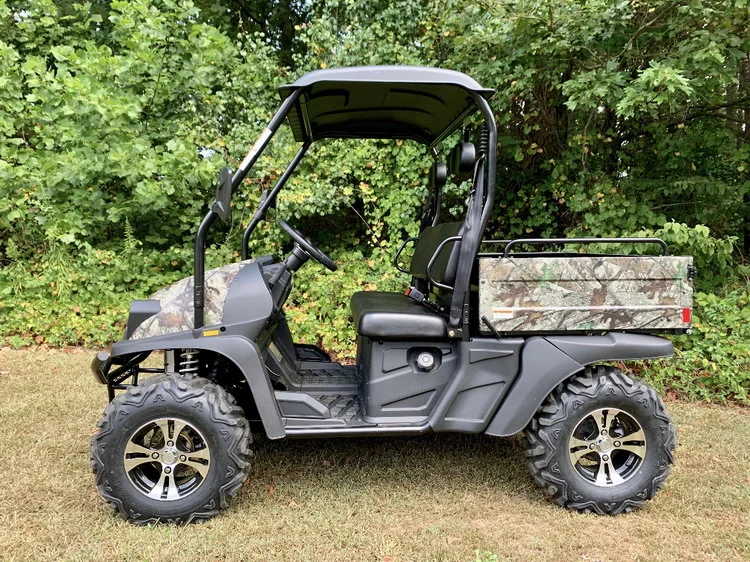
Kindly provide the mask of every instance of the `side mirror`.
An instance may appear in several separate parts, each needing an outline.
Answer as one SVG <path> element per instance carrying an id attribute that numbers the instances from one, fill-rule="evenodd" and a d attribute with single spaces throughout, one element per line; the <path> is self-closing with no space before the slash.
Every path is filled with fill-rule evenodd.
<path id="1" fill-rule="evenodd" d="M 230 204 L 232 192 L 232 174 L 230 168 L 223 167 L 220 172 L 216 187 L 215 199 L 211 206 L 211 210 L 216 213 L 223 222 L 226 222 L 230 214 Z"/>

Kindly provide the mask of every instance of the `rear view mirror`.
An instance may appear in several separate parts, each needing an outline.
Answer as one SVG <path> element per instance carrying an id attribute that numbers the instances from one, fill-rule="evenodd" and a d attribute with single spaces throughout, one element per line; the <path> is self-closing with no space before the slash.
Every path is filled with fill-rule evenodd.
<path id="1" fill-rule="evenodd" d="M 230 216 L 230 203 L 232 192 L 232 174 L 229 168 L 225 167 L 221 169 L 217 183 L 215 198 L 211 206 L 211 210 L 225 223 Z"/>

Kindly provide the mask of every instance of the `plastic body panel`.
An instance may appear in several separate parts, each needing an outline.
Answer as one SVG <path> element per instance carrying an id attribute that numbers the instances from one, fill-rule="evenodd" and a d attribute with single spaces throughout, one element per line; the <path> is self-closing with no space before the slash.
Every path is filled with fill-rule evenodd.
<path id="1" fill-rule="evenodd" d="M 158 291 L 149 298 L 159 302 L 160 310 L 140 323 L 130 336 L 133 340 L 179 332 L 192 329 L 194 325 L 194 278 L 188 277 Z M 206 272 L 204 289 L 205 293 L 204 312 L 206 325 L 216 325 L 229 322 L 224 318 L 225 304 L 241 272 L 248 267 L 260 268 L 252 259 L 247 261 L 232 263 Z"/>
<path id="2" fill-rule="evenodd" d="M 593 332 L 612 331 L 669 331 L 684 330 L 690 327 L 693 292 L 690 276 L 692 257 L 666 256 L 588 256 L 581 254 L 574 257 L 552 256 L 480 258 L 479 263 L 479 330 L 488 331 L 481 318 L 486 317 L 498 332 L 511 334 L 520 333 Z"/>
<path id="3" fill-rule="evenodd" d="M 444 388 L 456 370 L 458 359 L 455 346 L 449 343 L 438 343 L 427 341 L 404 342 L 374 341 L 365 337 L 360 337 L 358 354 L 361 374 L 360 393 L 365 421 L 372 423 L 393 422 L 411 423 L 424 422 Z M 417 365 L 417 356 L 423 352 L 431 353 L 437 359 L 434 368 L 428 371 L 421 370 Z"/>
<path id="4" fill-rule="evenodd" d="M 134 332 L 143 322 L 161 311 L 161 307 L 159 301 L 151 300 L 135 300 L 131 302 L 127 323 L 125 334 L 125 339 L 130 338 Z"/>
<path id="5" fill-rule="evenodd" d="M 265 432 L 270 439 L 277 439 L 286 436 L 279 408 L 258 346 L 248 338 L 236 335 L 228 335 L 213 337 L 200 337 L 201 329 L 189 334 L 182 333 L 137 340 L 125 340 L 112 345 L 112 357 L 152 350 L 181 349 L 188 348 L 215 352 L 231 361 L 243 375 L 247 382 L 258 410 Z"/>
<path id="6" fill-rule="evenodd" d="M 246 336 L 254 338 L 265 323 L 271 311 L 271 297 L 262 276 L 260 265 L 253 260 L 247 260 L 213 269 L 206 273 L 205 300 L 205 326 L 213 326 L 235 324 L 253 325 L 255 328 L 248 328 Z M 143 339 L 190 331 L 193 327 L 193 278 L 189 277 L 156 292 L 150 299 L 160 304 L 160 310 L 140 321 L 128 338 L 132 339 Z M 129 316 L 128 325 L 132 322 Z"/>
<path id="7" fill-rule="evenodd" d="M 278 402 L 280 411 L 283 417 L 288 418 L 296 417 L 309 418 L 330 418 L 331 414 L 329 409 L 313 398 L 308 394 L 300 392 L 275 391 L 275 398 Z"/>
<path id="8" fill-rule="evenodd" d="M 288 117 L 295 139 L 301 142 L 311 142 L 326 138 L 366 138 L 411 139 L 427 144 L 437 143 L 461 125 L 466 116 L 476 111 L 476 104 L 471 102 L 473 97 L 488 98 L 495 92 L 481 87 L 476 81 L 464 74 L 451 70 L 412 66 L 370 66 L 317 70 L 304 75 L 292 84 L 281 86 L 279 92 L 283 101 L 296 93 L 301 93 L 300 102 L 289 113 Z"/>
<path id="9" fill-rule="evenodd" d="M 642 334 L 612 332 L 599 336 L 545 336 L 546 340 L 583 365 L 605 360 L 627 360 L 666 357 L 673 355 L 674 351 L 672 342 L 665 338 Z"/>
<path id="10" fill-rule="evenodd" d="M 494 418 L 487 428 L 486 433 L 496 436 L 509 436 L 523 430 L 544 400 L 557 385 L 584 369 L 586 365 L 602 361 L 644 359 L 669 356 L 673 354 L 673 347 L 670 341 L 659 337 L 640 334 L 610 333 L 602 336 L 582 336 L 536 337 L 529 338 L 523 348 L 521 359 L 521 370 Z"/>
<path id="11" fill-rule="evenodd" d="M 502 340 L 477 338 L 471 341 L 458 343 L 459 364 L 457 372 L 452 378 L 443 395 L 430 416 L 430 424 L 435 432 L 453 432 L 476 433 L 482 432 L 490 422 L 500 403 L 518 374 L 519 356 L 524 340 L 520 338 L 508 338 Z"/>
<path id="12" fill-rule="evenodd" d="M 360 371 L 363 377 L 360 388 L 364 420 L 371 423 L 423 424 L 427 419 L 433 431 L 444 432 L 452 431 L 478 433 L 485 429 L 518 372 L 519 356 L 524 340 L 520 338 L 510 338 L 502 341 L 481 338 L 468 342 L 375 342 L 367 338 L 359 338 Z M 431 352 L 436 359 L 435 366 L 429 371 L 419 370 L 416 357 L 423 352 Z"/>

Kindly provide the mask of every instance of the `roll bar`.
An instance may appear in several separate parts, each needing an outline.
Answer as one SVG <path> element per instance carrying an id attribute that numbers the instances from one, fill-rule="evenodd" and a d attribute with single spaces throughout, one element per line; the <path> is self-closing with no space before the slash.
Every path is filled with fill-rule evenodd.
<path id="1" fill-rule="evenodd" d="M 296 154 L 289 165 L 280 177 L 272 190 L 264 201 L 262 201 L 253 218 L 243 234 L 242 245 L 242 259 L 245 260 L 249 258 L 249 240 L 252 233 L 264 216 L 267 210 L 273 203 L 276 197 L 298 165 L 301 160 L 309 148 L 311 142 L 305 142 Z"/>
<path id="2" fill-rule="evenodd" d="M 478 193 L 481 211 L 465 236 L 459 261 L 451 311 L 451 324 L 468 323 L 468 317 L 466 305 L 470 272 L 494 199 L 497 131 L 494 117 L 482 91 L 467 90 L 484 119 L 486 129 L 481 143 L 486 153 L 486 159 Z M 296 106 L 299 99 L 305 88 L 298 88 L 291 91 L 242 161 L 232 177 L 232 194 L 237 191 L 245 178 L 282 123 Z M 219 215 L 210 209 L 203 219 L 196 234 L 194 254 L 194 329 L 202 328 L 204 324 L 205 286 L 205 253 L 207 234 Z M 307 140 L 301 147 L 268 196 L 260 205 L 243 235 L 242 248 L 242 259 L 248 259 L 248 245 L 250 236 L 309 148 L 311 141 Z M 430 148 L 434 157 L 436 153 L 433 144 Z M 437 204 L 440 204 L 440 193 L 437 193 Z"/>

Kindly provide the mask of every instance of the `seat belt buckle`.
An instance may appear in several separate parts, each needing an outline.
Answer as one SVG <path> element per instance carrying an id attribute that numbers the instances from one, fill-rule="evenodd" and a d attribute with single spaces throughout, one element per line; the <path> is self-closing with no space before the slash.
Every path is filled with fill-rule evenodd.
<path id="1" fill-rule="evenodd" d="M 412 286 L 407 289 L 404 294 L 410 299 L 416 302 L 421 303 L 425 303 L 425 294 L 418 290 Z"/>

